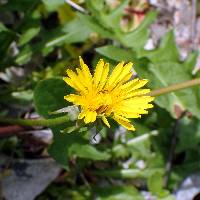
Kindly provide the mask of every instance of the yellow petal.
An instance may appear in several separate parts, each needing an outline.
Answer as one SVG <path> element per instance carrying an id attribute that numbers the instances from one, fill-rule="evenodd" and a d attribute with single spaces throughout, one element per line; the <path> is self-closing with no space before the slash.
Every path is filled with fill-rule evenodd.
<path id="1" fill-rule="evenodd" d="M 134 97 L 133 100 L 127 100 L 123 101 L 116 106 L 115 111 L 118 112 L 132 113 L 139 114 L 147 114 L 148 112 L 147 113 L 146 109 L 154 107 L 153 106 L 151 103 L 150 105 L 148 101 L 142 101 L 142 100 L 141 98 L 141 102 L 137 101 L 134 101 Z M 131 118 L 133 117 L 129 117 L 127 118 Z"/>
<path id="2" fill-rule="evenodd" d="M 122 82 L 124 78 L 128 75 L 130 76 L 130 73 L 132 76 L 132 72 L 131 74 L 130 71 L 132 67 L 133 63 L 130 62 L 124 66 L 122 71 L 120 75 L 119 76 L 117 81 L 121 81 L 122 79 Z"/>
<path id="3" fill-rule="evenodd" d="M 139 80 L 139 79 L 135 79 L 127 83 L 122 86 L 121 87 L 122 90 L 126 90 L 127 92 L 135 90 L 144 86 L 144 85 L 149 81 L 145 79 Z"/>
<path id="4" fill-rule="evenodd" d="M 76 73 L 71 70 L 68 69 L 67 72 L 68 76 L 70 77 L 72 82 L 76 87 L 77 89 L 78 87 L 78 91 L 87 92 L 87 90 L 83 85 L 81 81 L 81 79 L 79 79 L 79 78 L 76 74 Z"/>
<path id="5" fill-rule="evenodd" d="M 129 72 L 122 80 L 121 79 L 122 83 L 129 81 L 133 75 L 132 72 Z"/>
<path id="6" fill-rule="evenodd" d="M 68 77 L 64 78 L 65 82 L 78 91 L 78 95 L 74 94 L 71 94 L 64 97 L 67 100 L 75 104 L 80 106 L 82 110 L 78 117 L 80 119 L 84 119 L 85 123 L 89 123 L 95 121 L 97 117 L 97 112 L 101 117 L 103 122 L 109 127 L 111 127 L 106 117 L 109 116 L 113 116 L 113 119 L 123 126 L 129 130 L 136 130 L 128 118 L 137 118 L 144 114 L 148 113 L 147 109 L 154 106 L 150 103 L 154 98 L 147 95 L 151 91 L 148 89 L 139 89 L 147 83 L 147 80 L 143 80 L 135 79 L 130 81 L 132 75 L 131 68 L 133 63 L 129 63 L 124 66 L 124 62 L 120 62 L 114 69 L 110 76 L 108 76 L 109 72 L 109 64 L 107 63 L 105 64 L 103 60 L 99 60 L 95 71 L 94 76 L 92 76 L 88 67 L 80 56 L 80 63 L 81 67 L 76 69 L 77 74 L 71 70 L 67 70 Z"/>
<path id="7" fill-rule="evenodd" d="M 80 56 L 79 58 L 80 63 L 82 70 L 82 71 L 86 80 L 87 80 L 90 85 L 91 88 L 92 86 L 92 76 L 88 67 L 84 62 L 82 58 Z"/>
<path id="8" fill-rule="evenodd" d="M 140 80 L 137 78 L 134 79 L 124 84 L 119 88 L 122 90 L 126 90 L 131 88 L 136 84 L 138 84 L 136 83 Z"/>
<path id="9" fill-rule="evenodd" d="M 70 79 L 71 78 L 65 77 L 63 79 L 67 84 L 73 88 L 78 91 L 80 91 L 80 89 L 75 85 L 77 84 L 73 84 L 75 83 Z"/>
<path id="10" fill-rule="evenodd" d="M 86 111 L 84 122 L 87 123 L 94 122 L 96 119 L 97 113 L 94 111 L 88 111 L 87 113 Z"/>
<path id="11" fill-rule="evenodd" d="M 80 105 L 84 103 L 82 97 L 78 95 L 72 94 L 64 96 L 64 99 L 77 105 Z"/>
<path id="12" fill-rule="evenodd" d="M 123 70 L 123 68 L 124 62 L 120 62 L 114 69 L 109 78 L 108 81 L 106 88 L 110 89 L 111 88 L 115 87 L 115 83 L 114 85 L 115 82 L 118 78 Z"/>
<path id="13" fill-rule="evenodd" d="M 102 116 L 102 120 L 106 126 L 108 126 L 110 129 L 110 125 L 108 121 L 105 116 Z"/>
<path id="14" fill-rule="evenodd" d="M 109 71 L 109 63 L 106 63 L 104 66 L 103 71 L 101 77 L 101 79 L 99 85 L 99 90 L 103 89 L 107 81 L 107 79 Z"/>
<path id="15" fill-rule="evenodd" d="M 94 83 L 97 87 L 99 83 L 100 82 L 104 67 L 103 69 L 104 65 L 104 63 L 103 59 L 100 59 L 96 67 L 96 69 L 94 75 Z"/>
<path id="16" fill-rule="evenodd" d="M 122 102 L 123 104 L 128 106 L 131 105 L 137 105 L 135 104 L 139 105 L 143 105 L 148 103 L 154 100 L 154 97 L 148 96 L 135 96 L 137 97 L 132 97 L 134 98 L 127 99 Z"/>
<path id="17" fill-rule="evenodd" d="M 111 90 L 115 88 L 117 85 L 117 87 L 127 81 L 132 77 L 132 75 L 131 71 L 130 71 L 133 64 L 133 63 L 130 62 L 124 66 L 123 67 L 122 63 L 119 64 L 121 64 L 119 68 L 117 65 L 116 70 L 116 72 L 114 68 L 112 75 L 111 73 L 111 78 L 109 78 L 109 81 L 108 86 L 109 90 Z"/>
<path id="18" fill-rule="evenodd" d="M 126 95 L 123 97 L 126 99 L 132 98 L 136 96 L 141 96 L 146 94 L 150 92 L 150 89 L 137 89 L 139 90 L 134 90 L 130 92 Z"/>
<path id="19" fill-rule="evenodd" d="M 147 84 L 148 80 L 144 79 L 140 80 L 136 83 L 138 84 L 135 84 L 133 87 L 132 85 L 131 91 L 135 90 L 142 87 Z"/>
<path id="20" fill-rule="evenodd" d="M 120 115 L 126 118 L 141 118 L 141 115 L 133 112 L 126 112 L 120 111 L 122 112 L 116 112 L 117 115 Z"/>
<path id="21" fill-rule="evenodd" d="M 141 114 L 146 114 L 149 112 L 145 110 L 140 108 L 136 108 L 131 110 L 127 109 L 127 110 L 123 108 L 123 109 L 120 110 L 119 113 L 120 114 L 124 116 L 124 117 L 131 118 L 139 118 Z"/>
<path id="22" fill-rule="evenodd" d="M 140 118 L 141 116 L 139 115 L 143 113 L 140 113 L 132 109 L 129 108 L 125 109 L 127 108 L 123 108 L 119 109 L 115 111 L 115 115 L 124 116 L 126 118 Z"/>
<path id="23" fill-rule="evenodd" d="M 85 86 L 89 91 L 91 88 L 91 83 L 92 82 L 88 81 L 88 79 L 86 79 L 84 75 L 83 70 L 82 70 L 78 68 L 76 68 L 77 74 L 78 74 L 78 78 L 83 86 Z"/>
<path id="24" fill-rule="evenodd" d="M 142 104 L 136 104 L 128 105 L 121 108 L 123 109 L 128 108 L 126 109 L 132 110 L 136 112 L 142 109 L 143 110 L 144 109 L 151 108 L 154 106 L 151 104 L 146 103 Z"/>
<path id="25" fill-rule="evenodd" d="M 127 129 L 130 130 L 134 131 L 135 129 L 133 125 L 131 124 L 129 120 L 124 117 L 118 115 L 114 115 L 113 118 L 113 119 L 119 123 L 121 125 Z"/>
<path id="26" fill-rule="evenodd" d="M 146 106 L 148 109 L 150 105 L 150 107 L 153 105 L 149 104 L 149 102 L 147 99 L 146 101 L 142 99 L 141 100 L 141 101 L 134 100 L 134 97 L 126 100 L 121 101 L 117 106 L 116 104 L 116 108 L 127 108 L 131 109 L 140 108 L 144 108 L 145 110 Z"/>
<path id="27" fill-rule="evenodd" d="M 68 76 L 73 80 L 73 79 L 77 79 L 77 74 L 71 70 L 69 69 L 66 70 Z"/>
<path id="28" fill-rule="evenodd" d="M 135 96 L 138 96 L 143 95 L 149 93 L 150 91 L 150 89 L 140 89 L 133 91 L 133 92 Z"/>

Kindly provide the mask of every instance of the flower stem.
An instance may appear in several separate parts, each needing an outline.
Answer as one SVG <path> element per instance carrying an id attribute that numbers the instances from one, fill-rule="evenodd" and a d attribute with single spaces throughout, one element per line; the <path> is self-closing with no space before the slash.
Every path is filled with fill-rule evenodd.
<path id="1" fill-rule="evenodd" d="M 180 83 L 174 84 L 169 86 L 154 90 L 149 93 L 148 94 L 148 95 L 153 96 L 158 96 L 169 93 L 174 92 L 178 90 L 189 88 L 195 86 L 200 85 L 200 78 L 196 78 L 198 79 L 195 79 L 187 81 Z"/>
<path id="2" fill-rule="evenodd" d="M 65 123 L 65 122 L 69 121 L 68 115 L 67 117 L 65 114 L 65 116 L 49 119 L 26 119 L 12 118 L 8 118 L 0 117 L 0 123 L 13 124 L 15 124 L 25 126 L 45 126 L 49 127 L 54 126 Z"/>

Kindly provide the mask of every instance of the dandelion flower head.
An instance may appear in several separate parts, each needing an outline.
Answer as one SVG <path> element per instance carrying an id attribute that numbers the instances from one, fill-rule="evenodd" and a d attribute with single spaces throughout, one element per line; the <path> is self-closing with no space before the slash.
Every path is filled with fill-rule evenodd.
<path id="1" fill-rule="evenodd" d="M 100 59 L 97 65 L 93 76 L 88 67 L 80 56 L 80 68 L 76 68 L 76 72 L 69 69 L 67 71 L 68 76 L 63 78 L 66 83 L 77 91 L 75 94 L 71 94 L 64 96 L 64 99 L 80 107 L 80 113 L 77 119 L 84 119 L 85 124 L 94 122 L 97 118 L 101 118 L 104 123 L 109 127 L 111 127 L 106 117 L 111 117 L 117 122 L 124 127 L 129 130 L 135 130 L 134 126 L 131 123 L 130 118 L 140 118 L 142 114 L 147 114 L 148 112 L 146 109 L 154 107 L 150 102 L 152 102 L 154 98 L 147 94 L 151 91 L 148 89 L 141 89 L 148 81 L 145 79 L 137 79 L 139 78 L 132 79 L 132 74 L 131 69 L 133 64 L 130 62 L 126 64 L 124 62 L 120 62 L 113 70 L 110 74 L 109 71 L 109 63 L 105 63 L 103 59 Z"/>

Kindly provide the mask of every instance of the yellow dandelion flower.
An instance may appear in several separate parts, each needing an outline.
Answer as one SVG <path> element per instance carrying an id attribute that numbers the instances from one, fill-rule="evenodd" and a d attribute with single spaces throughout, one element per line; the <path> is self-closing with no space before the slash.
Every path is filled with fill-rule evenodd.
<path id="1" fill-rule="evenodd" d="M 76 73 L 68 69 L 67 72 L 68 76 L 63 78 L 65 82 L 78 92 L 75 94 L 70 94 L 65 96 L 64 99 L 76 105 L 80 106 L 81 111 L 78 117 L 80 119 L 84 119 L 85 124 L 94 122 L 97 118 L 101 118 L 104 123 L 109 127 L 111 127 L 106 117 L 111 117 L 117 122 L 124 127 L 129 130 L 135 130 L 134 126 L 130 122 L 129 118 L 137 118 L 141 117 L 141 114 L 147 114 L 148 112 L 146 109 L 154 107 L 149 103 L 153 101 L 154 97 L 145 95 L 151 91 L 148 89 L 139 89 L 142 87 L 148 82 L 146 79 L 139 80 L 138 78 L 134 79 L 131 79 L 132 75 L 131 71 L 132 63 L 124 64 L 124 62 L 120 62 L 114 69 L 109 76 L 109 64 L 105 63 L 103 59 L 100 59 L 96 67 L 94 75 L 91 74 L 88 67 L 80 56 L 80 66 L 82 67 L 76 69 Z"/>

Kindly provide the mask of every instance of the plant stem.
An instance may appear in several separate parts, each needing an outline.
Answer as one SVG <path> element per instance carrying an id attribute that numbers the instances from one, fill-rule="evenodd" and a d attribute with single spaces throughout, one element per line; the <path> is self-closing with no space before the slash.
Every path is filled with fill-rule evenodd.
<path id="1" fill-rule="evenodd" d="M 169 93 L 174 92 L 178 90 L 189 88 L 195 86 L 200 85 L 200 78 L 196 78 L 198 79 L 195 79 L 187 81 L 180 83 L 174 84 L 169 86 L 154 90 L 149 93 L 148 94 L 148 95 L 153 96 L 158 96 Z"/>
<path id="2" fill-rule="evenodd" d="M 69 121 L 68 115 L 67 117 L 65 114 L 65 116 L 49 119 L 26 119 L 12 118 L 8 118 L 0 117 L 0 123 L 13 124 L 15 124 L 25 126 L 45 126 L 49 127 L 54 126 L 65 123 L 65 122 Z"/>

